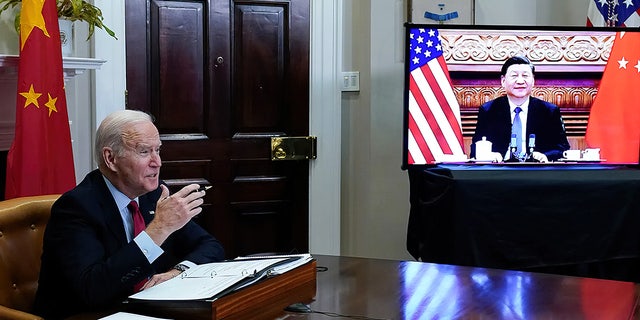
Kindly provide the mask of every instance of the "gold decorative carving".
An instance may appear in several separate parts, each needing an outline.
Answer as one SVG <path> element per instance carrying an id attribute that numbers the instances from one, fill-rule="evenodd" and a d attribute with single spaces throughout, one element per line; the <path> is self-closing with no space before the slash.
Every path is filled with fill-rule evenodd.
<path id="1" fill-rule="evenodd" d="M 562 109 L 589 109 L 597 93 L 597 89 L 593 87 L 535 87 L 532 91 L 532 96 L 539 98 L 557 105 Z M 505 94 L 503 87 L 475 86 L 458 85 L 453 88 L 461 108 L 461 109 L 472 108 L 476 109 L 482 104 Z"/>
<path id="2" fill-rule="evenodd" d="M 532 95 L 543 100 L 551 102 L 559 106 L 564 120 L 566 129 L 569 136 L 583 136 L 585 132 L 591 104 L 597 93 L 597 89 L 593 87 L 537 87 L 532 90 Z M 459 85 L 454 87 L 454 91 L 461 108 L 461 113 L 463 132 L 464 136 L 470 136 L 474 134 L 477 118 L 477 112 L 480 105 L 504 94 L 505 93 L 502 87 L 488 86 L 469 86 Z"/>
<path id="3" fill-rule="evenodd" d="M 497 71 L 496 67 L 502 65 L 503 61 L 512 56 L 518 54 L 526 55 L 537 66 L 545 67 L 555 65 L 555 71 L 582 66 L 592 67 L 593 71 L 602 70 L 608 58 L 615 35 L 610 32 L 585 32 L 581 33 L 552 31 L 522 31 L 515 33 L 510 30 L 497 30 L 493 31 L 483 30 L 462 30 L 440 29 L 440 35 L 443 47 L 443 54 L 451 71 L 458 71 L 471 70 L 467 66 L 471 66 L 488 71 Z"/>

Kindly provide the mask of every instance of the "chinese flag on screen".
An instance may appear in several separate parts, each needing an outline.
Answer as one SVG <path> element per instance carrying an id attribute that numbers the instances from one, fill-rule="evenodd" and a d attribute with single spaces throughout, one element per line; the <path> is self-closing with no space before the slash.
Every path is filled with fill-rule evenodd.
<path id="1" fill-rule="evenodd" d="M 76 186 L 70 132 L 64 86 L 62 66 L 61 44 L 55 0 L 23 0 L 20 21 L 20 56 L 18 74 L 15 132 L 14 140 L 7 156 L 6 199 L 25 196 L 62 193 Z"/>
<path id="2" fill-rule="evenodd" d="M 618 32 L 615 39 L 596 97 L 592 105 L 586 133 L 586 141 L 589 147 L 601 148 L 600 156 L 608 162 L 623 163 L 637 163 L 640 149 L 640 96 L 638 92 L 640 88 L 640 32 Z"/>

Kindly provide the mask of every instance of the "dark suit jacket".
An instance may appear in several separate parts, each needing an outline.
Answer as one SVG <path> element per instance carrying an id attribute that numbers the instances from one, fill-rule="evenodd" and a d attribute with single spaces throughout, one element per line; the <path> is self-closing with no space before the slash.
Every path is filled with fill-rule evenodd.
<path id="1" fill-rule="evenodd" d="M 549 161 L 554 161 L 562 157 L 562 153 L 570 147 L 559 108 L 555 105 L 530 96 L 527 119 L 526 130 L 527 147 L 529 143 L 529 134 L 535 134 L 535 146 L 534 150 L 545 154 Z M 480 141 L 484 135 L 492 144 L 492 152 L 499 152 L 503 157 L 508 149 L 511 137 L 511 117 L 509 104 L 506 95 L 483 104 L 479 109 L 477 124 L 471 147 L 471 158 L 475 157 L 475 142 Z"/>
<path id="2" fill-rule="evenodd" d="M 179 262 L 188 260 L 198 264 L 224 260 L 224 252 L 220 243 L 193 221 L 188 222 L 185 226 L 171 235 L 162 246 L 164 253 L 151 265 L 134 241 L 128 243 L 120 214 L 99 170 L 94 170 L 75 188 L 61 196 L 53 205 L 50 219 L 45 230 L 41 270 L 35 304 L 36 313 L 48 319 L 56 319 L 82 312 L 102 309 L 121 302 L 133 293 L 133 288 L 136 283 L 156 273 L 166 272 Z M 155 210 L 155 205 L 161 194 L 161 188 L 139 197 L 139 205 L 147 225 L 153 218 L 149 211 Z"/>

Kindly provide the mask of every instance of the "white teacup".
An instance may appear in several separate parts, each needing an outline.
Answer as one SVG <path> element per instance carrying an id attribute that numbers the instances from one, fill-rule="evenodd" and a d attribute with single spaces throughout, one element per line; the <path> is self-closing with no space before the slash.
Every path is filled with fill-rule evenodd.
<path id="1" fill-rule="evenodd" d="M 492 143 L 486 139 L 483 135 L 482 140 L 478 141 L 475 143 L 476 151 L 476 155 L 475 157 L 477 161 L 490 161 L 493 159 L 492 150 Z"/>
<path id="2" fill-rule="evenodd" d="M 600 160 L 600 149 L 598 148 L 592 148 L 590 149 L 586 149 L 583 151 L 582 152 L 582 158 L 585 160 Z"/>
<path id="3" fill-rule="evenodd" d="M 581 150 L 573 149 L 569 150 L 567 150 L 563 152 L 563 156 L 565 159 L 572 160 L 579 160 L 581 157 Z"/>

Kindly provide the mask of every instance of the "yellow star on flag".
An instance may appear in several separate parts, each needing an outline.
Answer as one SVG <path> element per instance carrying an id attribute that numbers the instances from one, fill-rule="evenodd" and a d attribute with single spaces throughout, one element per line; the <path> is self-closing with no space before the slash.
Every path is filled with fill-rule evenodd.
<path id="1" fill-rule="evenodd" d="M 33 104 L 38 108 L 40 108 L 38 101 L 38 98 L 42 95 L 41 93 L 37 93 L 34 91 L 33 84 L 31 84 L 29 91 L 30 92 L 24 92 L 18 93 L 26 99 L 24 107 L 25 108 L 31 104 Z"/>
<path id="2" fill-rule="evenodd" d="M 57 108 L 56 107 L 57 98 L 52 98 L 49 92 L 48 95 L 48 99 L 49 99 L 47 103 L 45 103 L 45 105 L 49 110 L 49 114 L 47 115 L 51 116 L 51 114 L 53 111 L 58 112 Z"/>
<path id="3" fill-rule="evenodd" d="M 42 12 L 45 0 L 23 0 L 22 6 L 22 10 L 20 18 L 20 25 L 21 47 L 21 51 L 32 30 L 37 27 L 42 30 L 45 36 L 49 37 L 48 33 Z"/>

